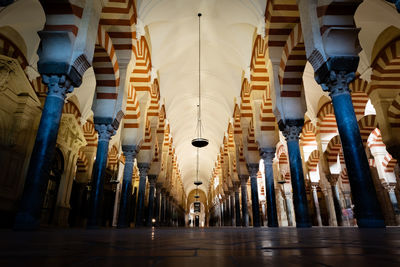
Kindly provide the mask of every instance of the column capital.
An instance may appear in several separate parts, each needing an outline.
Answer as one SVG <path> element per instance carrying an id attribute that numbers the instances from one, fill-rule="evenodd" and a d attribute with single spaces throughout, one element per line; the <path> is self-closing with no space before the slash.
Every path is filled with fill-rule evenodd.
<path id="1" fill-rule="evenodd" d="M 313 191 L 317 191 L 317 189 L 319 185 L 317 182 L 312 182 L 311 185 L 311 187 Z"/>
<path id="2" fill-rule="evenodd" d="M 150 164 L 148 163 L 138 163 L 137 166 L 139 169 L 140 175 L 147 175 L 147 173 L 150 167 Z"/>
<path id="3" fill-rule="evenodd" d="M 110 125 L 112 124 L 95 124 L 95 129 L 98 133 L 98 141 L 104 141 L 108 142 L 111 138 L 116 133 L 115 129 Z"/>
<path id="4" fill-rule="evenodd" d="M 271 166 L 274 156 L 275 158 L 275 154 L 276 148 L 274 147 L 266 147 L 264 148 L 260 148 L 260 155 L 263 160 L 264 160 L 264 164 L 270 164 Z"/>
<path id="5" fill-rule="evenodd" d="M 240 184 L 241 184 L 240 181 L 236 181 L 234 182 L 233 183 L 234 187 L 234 191 L 237 192 L 239 192 Z"/>
<path id="6" fill-rule="evenodd" d="M 156 183 L 157 177 L 157 175 L 150 175 L 150 174 L 146 177 L 148 177 L 148 180 L 150 184 L 150 186 L 153 186 L 154 187 Z"/>
<path id="7" fill-rule="evenodd" d="M 284 136 L 287 142 L 290 141 L 297 141 L 299 140 L 299 136 L 302 130 L 302 128 L 304 124 L 304 119 L 289 119 L 284 122 L 281 119 L 278 123 L 279 128 L 282 133 Z"/>
<path id="8" fill-rule="evenodd" d="M 257 178 L 257 174 L 259 170 L 259 163 L 248 163 L 247 166 L 247 168 L 249 172 L 251 178 Z"/>
<path id="9" fill-rule="evenodd" d="M 157 184 L 156 182 L 156 186 L 155 184 L 157 191 L 159 190 L 162 190 L 163 183 L 159 182 Z"/>
<path id="10" fill-rule="evenodd" d="M 134 158 L 136 157 L 137 151 L 137 146 L 135 145 L 122 145 L 122 150 L 125 157 L 125 163 L 129 162 L 133 162 Z"/>
<path id="11" fill-rule="evenodd" d="M 48 90 L 47 95 L 51 97 L 56 97 L 61 99 L 64 101 L 65 98 L 67 93 L 71 93 L 74 89 L 71 82 L 66 75 L 51 75 L 43 74 L 42 77 L 42 82 L 48 86 Z"/>
<path id="12" fill-rule="evenodd" d="M 331 185 L 331 186 L 335 186 L 336 185 L 339 178 L 339 174 L 326 174 L 326 177 L 328 181 Z"/>
<path id="13" fill-rule="evenodd" d="M 331 70 L 324 81 L 321 82 L 321 86 L 323 90 L 329 92 L 329 93 L 331 97 L 342 94 L 349 94 L 350 90 L 348 84 L 352 81 L 353 81 L 355 77 L 355 73 L 354 72 L 342 71 L 337 71 Z"/>
<path id="14" fill-rule="evenodd" d="M 239 175 L 241 185 L 243 186 L 244 184 L 245 186 L 249 178 L 249 175 Z"/>

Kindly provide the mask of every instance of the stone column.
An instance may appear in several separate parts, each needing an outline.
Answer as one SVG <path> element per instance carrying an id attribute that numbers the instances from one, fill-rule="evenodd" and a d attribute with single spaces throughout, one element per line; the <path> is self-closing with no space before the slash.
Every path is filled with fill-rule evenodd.
<path id="1" fill-rule="evenodd" d="M 152 222 L 154 215 L 154 199 L 155 187 L 156 183 L 157 175 L 148 175 L 148 179 L 150 186 L 149 194 L 148 211 L 147 226 L 152 226 Z"/>
<path id="2" fill-rule="evenodd" d="M 338 174 L 331 174 L 326 176 L 331 186 L 332 193 L 335 211 L 336 215 L 337 225 L 342 226 L 343 226 L 343 219 L 342 210 L 343 208 L 341 204 L 337 183 L 339 176 Z"/>
<path id="3" fill-rule="evenodd" d="M 241 226 L 240 209 L 240 199 L 239 194 L 240 182 L 236 182 L 234 183 L 234 187 L 235 193 L 234 191 L 235 197 L 235 215 L 236 227 Z"/>
<path id="4" fill-rule="evenodd" d="M 332 191 L 328 188 L 324 187 L 326 188 L 321 188 L 321 190 L 324 196 L 329 215 L 329 226 L 338 226 L 336 217 L 336 213 L 335 209 L 332 195 Z"/>
<path id="5" fill-rule="evenodd" d="M 19 230 L 33 230 L 39 228 L 42 207 L 48 182 L 51 163 L 53 159 L 64 102 L 67 93 L 73 92 L 73 87 L 69 78 L 65 75 L 42 75 L 43 81 L 48 87 L 47 97 L 44 105 L 40 122 L 28 169 L 24 188 L 18 212 L 15 221 L 14 229 Z"/>
<path id="6" fill-rule="evenodd" d="M 88 228 L 98 228 L 100 224 L 100 210 L 103 197 L 103 191 L 105 172 L 107 163 L 108 155 L 109 142 L 111 138 L 115 133 L 115 129 L 111 125 L 104 122 L 100 119 L 95 118 L 95 128 L 98 133 L 98 143 L 97 147 L 96 158 L 93 169 L 92 176 L 92 185 L 90 198 L 89 203 L 89 211 L 87 225 Z"/>
<path id="7" fill-rule="evenodd" d="M 145 192 L 146 188 L 146 181 L 147 173 L 150 167 L 148 163 L 138 163 L 139 173 L 140 171 L 140 176 L 138 192 L 137 210 L 136 219 L 136 227 L 144 226 L 144 219 L 145 221 L 144 214 Z"/>
<path id="8" fill-rule="evenodd" d="M 133 172 L 134 162 L 137 152 L 137 147 L 134 145 L 122 145 L 123 153 L 125 157 L 125 164 L 124 169 L 122 186 L 120 204 L 118 220 L 118 228 L 127 228 L 129 225 L 129 220 L 128 211 L 130 198 L 132 194 L 132 178 Z"/>
<path id="9" fill-rule="evenodd" d="M 253 164 L 247 164 L 247 167 L 250 175 L 251 185 L 251 193 L 252 203 L 253 223 L 253 227 L 260 227 L 260 223 L 259 204 L 258 191 L 257 178 L 257 174 L 259 170 L 259 165 L 260 164 L 257 163 Z"/>
<path id="10" fill-rule="evenodd" d="M 312 190 L 313 199 L 316 213 L 316 214 L 318 225 L 318 226 L 322 226 L 322 221 L 320 212 L 320 208 L 319 203 L 317 191 L 318 184 L 314 183 L 311 184 Z"/>
<path id="11" fill-rule="evenodd" d="M 279 227 L 278 220 L 276 201 L 274 183 L 273 164 L 273 159 L 275 156 L 275 148 L 260 148 L 260 155 L 264 162 L 265 174 L 265 183 L 266 195 L 267 209 L 268 227 Z"/>
<path id="12" fill-rule="evenodd" d="M 165 226 L 166 220 L 165 221 L 166 215 L 166 192 L 165 188 L 162 188 L 161 191 L 161 203 L 160 220 L 160 224 L 164 226 Z"/>
<path id="13" fill-rule="evenodd" d="M 234 187 L 230 188 L 230 212 L 231 222 L 231 226 L 235 226 L 235 205 L 234 201 L 235 197 L 235 193 L 233 188 Z"/>
<path id="14" fill-rule="evenodd" d="M 388 192 L 389 196 L 393 209 L 395 217 L 396 223 L 396 225 L 400 225 L 400 211 L 398 203 L 396 196 L 395 191 L 396 184 L 390 184 L 386 186 L 385 187 L 385 188 Z"/>
<path id="15" fill-rule="evenodd" d="M 288 148 L 290 169 L 291 175 L 291 180 L 293 192 L 293 199 L 295 211 L 296 223 L 296 227 L 300 228 L 311 227 L 310 219 L 309 217 L 307 201 L 302 163 L 299 146 L 299 135 L 302 129 L 304 122 L 301 118 L 298 120 L 286 120 L 286 122 L 279 121 L 279 127 L 286 139 Z"/>
<path id="16" fill-rule="evenodd" d="M 285 201 L 286 205 L 287 213 L 288 226 L 294 226 L 293 213 L 293 208 L 292 203 L 293 201 L 291 192 L 285 192 Z"/>
<path id="17" fill-rule="evenodd" d="M 240 175 L 241 188 L 242 202 L 242 226 L 248 227 L 249 225 L 249 219 L 247 203 L 247 181 L 249 177 L 248 175 Z"/>
<path id="18" fill-rule="evenodd" d="M 156 183 L 156 192 L 155 209 L 155 216 L 157 226 L 159 226 L 161 221 L 160 208 L 160 201 L 162 201 L 161 191 L 162 187 L 162 183 Z"/>
<path id="19" fill-rule="evenodd" d="M 354 72 L 338 71 L 331 71 L 329 76 L 320 84 L 325 91 L 329 91 L 334 109 L 338 129 L 340 136 L 353 198 L 355 206 L 354 208 L 358 226 L 361 227 L 385 227 L 384 221 L 371 175 L 367 158 L 365 152 L 356 118 L 348 85 L 354 78 Z"/>

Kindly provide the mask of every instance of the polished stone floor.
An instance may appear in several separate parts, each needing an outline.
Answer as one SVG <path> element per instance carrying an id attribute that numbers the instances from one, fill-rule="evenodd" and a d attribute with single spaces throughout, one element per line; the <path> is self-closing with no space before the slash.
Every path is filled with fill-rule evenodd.
<path id="1" fill-rule="evenodd" d="M 210 267 L 219 266 L 336 266 L 400 266 L 400 228 L 374 229 L 340 228 L 317 228 L 307 229 L 285 228 L 275 229 L 261 228 L 257 229 L 213 228 L 203 229 L 177 228 L 166 228 L 162 229 L 107 229 L 95 230 L 73 229 L 46 229 L 36 232 L 15 232 L 8 230 L 0 230 L 0 266 L 163 266 L 192 266 Z"/>

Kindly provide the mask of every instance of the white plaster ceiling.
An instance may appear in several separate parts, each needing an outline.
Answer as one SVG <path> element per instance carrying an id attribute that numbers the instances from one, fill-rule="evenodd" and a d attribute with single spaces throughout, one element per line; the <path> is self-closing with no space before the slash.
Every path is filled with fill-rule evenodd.
<path id="1" fill-rule="evenodd" d="M 259 24 L 263 24 L 266 0 L 144 0 L 137 3 L 139 18 L 147 28 L 150 36 L 152 65 L 158 70 L 160 82 L 161 99 L 164 101 L 179 164 L 186 193 L 190 192 L 195 187 L 193 183 L 196 173 L 196 148 L 192 147 L 191 140 L 195 137 L 196 123 L 196 109 L 198 98 L 198 13 L 202 12 L 201 23 L 201 44 L 202 122 L 204 130 L 203 137 L 208 138 L 211 143 L 205 148 L 200 149 L 200 173 L 199 177 L 203 182 L 202 189 L 207 192 L 208 184 L 229 120 L 232 117 L 235 97 L 239 99 L 242 73 L 250 64 L 254 35 Z"/>

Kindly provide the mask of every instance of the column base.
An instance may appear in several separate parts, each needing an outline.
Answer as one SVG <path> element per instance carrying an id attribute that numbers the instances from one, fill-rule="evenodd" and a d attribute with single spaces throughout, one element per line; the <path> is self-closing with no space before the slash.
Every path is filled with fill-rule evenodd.
<path id="1" fill-rule="evenodd" d="M 313 226 L 309 223 L 302 223 L 296 222 L 296 228 L 310 228 Z"/>
<path id="2" fill-rule="evenodd" d="M 384 228 L 386 227 L 384 221 L 385 220 L 375 219 L 357 219 L 357 224 L 359 228 Z"/>
<path id="3" fill-rule="evenodd" d="M 40 221 L 39 221 L 29 213 L 18 213 L 16 217 L 14 227 L 13 229 L 16 231 L 33 231 L 38 230 L 40 225 Z"/>
<path id="4" fill-rule="evenodd" d="M 56 222 L 57 226 L 65 227 L 69 227 L 68 219 L 69 217 L 70 209 L 71 208 L 67 207 L 58 206 L 56 209 Z"/>

